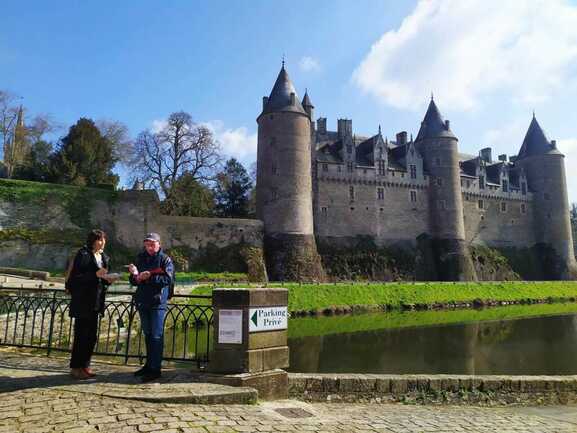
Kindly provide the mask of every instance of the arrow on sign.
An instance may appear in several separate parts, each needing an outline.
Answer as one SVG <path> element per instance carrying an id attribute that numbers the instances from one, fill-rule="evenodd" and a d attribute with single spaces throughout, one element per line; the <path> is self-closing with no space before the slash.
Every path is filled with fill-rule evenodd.
<path id="1" fill-rule="evenodd" d="M 251 321 L 255 324 L 253 325 L 258 326 L 257 321 L 257 311 L 255 311 L 251 318 Z"/>

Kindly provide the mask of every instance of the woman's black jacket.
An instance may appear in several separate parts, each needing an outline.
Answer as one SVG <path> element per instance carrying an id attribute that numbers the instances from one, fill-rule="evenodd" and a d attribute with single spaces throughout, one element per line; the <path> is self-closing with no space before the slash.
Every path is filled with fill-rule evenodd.
<path id="1" fill-rule="evenodd" d="M 80 249 L 75 256 L 72 269 L 66 283 L 66 287 L 71 295 L 71 300 L 69 308 L 69 313 L 71 317 L 78 318 L 85 318 L 93 316 L 96 312 L 102 314 L 104 310 L 105 293 L 109 285 L 107 281 L 97 277 L 96 273 L 99 269 L 92 251 L 85 246 Z M 109 263 L 109 257 L 103 253 L 102 256 L 102 266 L 110 272 Z"/>

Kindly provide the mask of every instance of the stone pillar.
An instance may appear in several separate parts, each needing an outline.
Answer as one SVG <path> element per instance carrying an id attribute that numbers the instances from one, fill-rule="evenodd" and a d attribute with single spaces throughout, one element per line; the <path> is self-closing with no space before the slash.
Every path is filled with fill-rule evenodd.
<path id="1" fill-rule="evenodd" d="M 224 374 L 215 382 L 236 386 L 249 386 L 259 390 L 259 398 L 286 398 L 288 394 L 288 374 L 282 369 L 289 367 L 289 350 L 287 344 L 288 304 L 288 289 L 255 288 L 253 289 L 214 289 L 213 294 L 213 304 L 214 348 L 210 359 L 209 368 L 212 373 Z"/>

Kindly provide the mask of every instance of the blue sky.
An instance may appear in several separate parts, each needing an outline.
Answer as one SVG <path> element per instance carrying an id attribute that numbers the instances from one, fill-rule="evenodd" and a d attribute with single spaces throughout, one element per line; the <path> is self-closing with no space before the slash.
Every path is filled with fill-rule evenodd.
<path id="1" fill-rule="evenodd" d="M 38 0 L 25 3 L 7 2 L 2 7 L 3 20 L 0 29 L 0 88 L 21 95 L 30 115 L 48 113 L 65 127 L 60 135 L 81 116 L 96 119 L 106 118 L 125 122 L 133 136 L 178 110 L 189 111 L 196 121 L 211 125 L 225 152 L 249 164 L 256 156 L 256 120 L 264 96 L 269 94 L 285 54 L 287 69 L 301 97 L 307 87 L 317 115 L 327 117 L 329 127 L 335 129 L 337 117 L 352 118 L 354 132 L 363 136 L 375 133 L 381 123 L 384 134 L 393 137 L 400 129 L 416 135 L 431 93 L 459 139 L 462 152 L 476 154 L 481 147 L 492 146 L 494 155 L 517 153 L 534 110 L 543 128 L 565 154 L 568 174 L 577 168 L 577 110 L 573 109 L 577 94 L 577 6 L 573 0 L 512 0 L 500 2 L 448 0 L 407 1 L 345 0 L 290 1 L 240 0 L 218 1 L 73 1 L 47 2 Z M 570 201 L 577 201 L 577 182 L 569 175 Z"/>

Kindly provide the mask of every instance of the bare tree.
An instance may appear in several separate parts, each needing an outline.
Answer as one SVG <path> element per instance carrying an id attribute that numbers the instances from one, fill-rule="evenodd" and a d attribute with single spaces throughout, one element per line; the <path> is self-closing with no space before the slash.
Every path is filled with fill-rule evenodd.
<path id="1" fill-rule="evenodd" d="M 115 159 L 123 164 L 128 165 L 134 160 L 134 143 L 129 133 L 127 126 L 121 122 L 108 119 L 100 119 L 96 124 L 102 135 L 112 143 L 113 149 L 113 155 Z"/>
<path id="2" fill-rule="evenodd" d="M 169 196 L 172 187 L 177 179 L 185 173 L 201 184 L 216 179 L 216 174 L 221 165 L 220 146 L 214 138 L 212 133 L 207 127 L 194 123 L 188 113 L 180 111 L 171 114 L 166 124 L 158 131 L 145 130 L 139 134 L 135 142 L 134 149 L 135 157 L 131 164 L 133 171 L 133 179 L 140 179 L 161 192 L 165 197 Z"/>
<path id="3" fill-rule="evenodd" d="M 9 92 L 0 90 L 0 134 L 2 138 L 3 159 L 7 169 L 10 172 L 12 160 L 12 150 L 18 114 L 18 108 L 16 104 L 17 97 Z"/>

